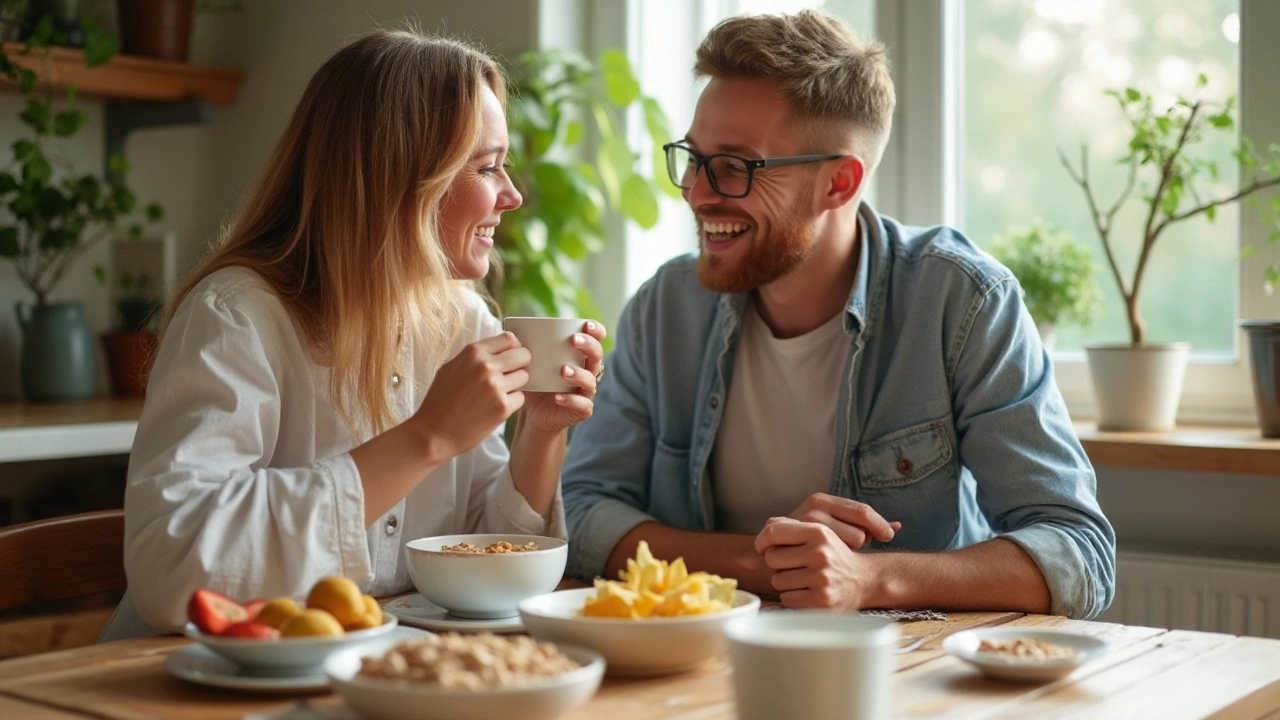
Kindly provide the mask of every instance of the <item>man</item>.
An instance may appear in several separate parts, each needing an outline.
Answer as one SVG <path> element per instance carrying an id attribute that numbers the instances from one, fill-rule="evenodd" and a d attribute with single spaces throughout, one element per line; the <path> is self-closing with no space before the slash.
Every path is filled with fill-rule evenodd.
<path id="1" fill-rule="evenodd" d="M 644 539 L 656 555 L 739 580 L 742 587 L 793 607 L 1001 609 L 1091 618 L 1107 607 L 1114 592 L 1114 532 L 1097 505 L 1094 473 L 1077 440 L 1044 351 L 1012 275 L 952 228 L 910 228 L 878 215 L 860 200 L 887 141 L 895 97 L 882 44 L 860 42 L 841 21 L 809 10 L 794 15 L 738 17 L 712 29 L 697 51 L 695 74 L 708 79 L 686 137 L 667 146 L 668 169 L 698 219 L 701 253 L 669 262 L 637 292 L 624 312 L 593 417 L 578 428 L 562 478 L 571 539 L 570 573 L 614 577 Z"/>

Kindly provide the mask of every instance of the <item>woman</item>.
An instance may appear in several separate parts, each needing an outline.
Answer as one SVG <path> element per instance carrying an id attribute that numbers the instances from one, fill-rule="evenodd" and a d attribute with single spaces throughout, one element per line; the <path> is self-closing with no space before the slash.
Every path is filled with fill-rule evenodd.
<path id="1" fill-rule="evenodd" d="M 313 76 L 258 185 L 224 239 L 175 296 L 157 357 L 131 458 L 125 501 L 128 593 L 104 635 L 111 638 L 182 627 L 187 600 L 201 586 L 241 600 L 284 595 L 301 598 L 318 578 L 348 576 L 376 596 L 411 588 L 401 546 L 416 537 L 467 532 L 510 532 L 566 536 L 557 482 L 568 427 L 590 416 L 605 329 L 591 321 L 572 340 L 583 355 L 583 368 L 562 369 L 576 393 L 521 393 L 531 355 L 490 314 L 470 282 L 486 275 L 494 228 L 522 199 L 503 170 L 507 146 L 502 72 L 489 57 L 459 43 L 403 31 L 376 31 L 340 50 Z M 500 435 L 505 419 L 523 407 L 509 457 Z"/>

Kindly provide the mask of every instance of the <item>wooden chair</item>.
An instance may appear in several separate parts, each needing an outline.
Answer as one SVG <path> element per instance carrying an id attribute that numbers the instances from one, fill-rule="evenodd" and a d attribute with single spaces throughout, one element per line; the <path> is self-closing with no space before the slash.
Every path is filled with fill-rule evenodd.
<path id="1" fill-rule="evenodd" d="M 123 559 L 124 519 L 122 510 L 108 510 L 53 518 L 0 528 L 0 613 L 21 608 L 38 614 L 0 621 L 0 658 L 93 643 L 110 615 L 111 607 L 126 587 Z M 40 615 L 49 604 L 90 597 L 99 596 L 96 609 L 66 613 L 65 606 L 58 615 Z"/>

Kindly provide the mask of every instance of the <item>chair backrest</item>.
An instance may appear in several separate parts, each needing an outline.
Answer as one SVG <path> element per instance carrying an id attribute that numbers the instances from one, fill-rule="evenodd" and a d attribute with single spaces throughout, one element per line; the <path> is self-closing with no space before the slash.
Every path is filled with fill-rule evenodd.
<path id="1" fill-rule="evenodd" d="M 123 510 L 109 510 L 53 518 L 0 528 L 0 612 L 14 608 L 124 590 L 126 583 L 123 561 L 124 521 Z"/>

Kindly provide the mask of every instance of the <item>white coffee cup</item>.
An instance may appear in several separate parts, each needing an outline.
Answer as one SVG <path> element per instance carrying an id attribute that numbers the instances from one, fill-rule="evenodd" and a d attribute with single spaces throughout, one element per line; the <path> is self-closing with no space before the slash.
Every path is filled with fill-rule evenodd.
<path id="1" fill-rule="evenodd" d="M 527 368 L 530 378 L 523 390 L 534 392 L 563 392 L 575 390 L 575 386 L 569 384 L 561 374 L 563 366 L 569 365 L 581 368 L 585 359 L 582 353 L 572 345 L 571 339 L 574 334 L 583 332 L 586 320 L 573 318 L 519 317 L 509 317 L 504 320 L 504 329 L 513 333 L 532 354 L 532 361 Z"/>
<path id="2" fill-rule="evenodd" d="M 821 611 L 795 611 L 779 610 L 731 620 L 725 626 L 733 672 L 733 680 L 739 720 L 775 720 L 779 718 L 804 718 L 808 720 L 885 720 L 890 717 L 891 682 L 899 630 L 892 620 Z"/>

